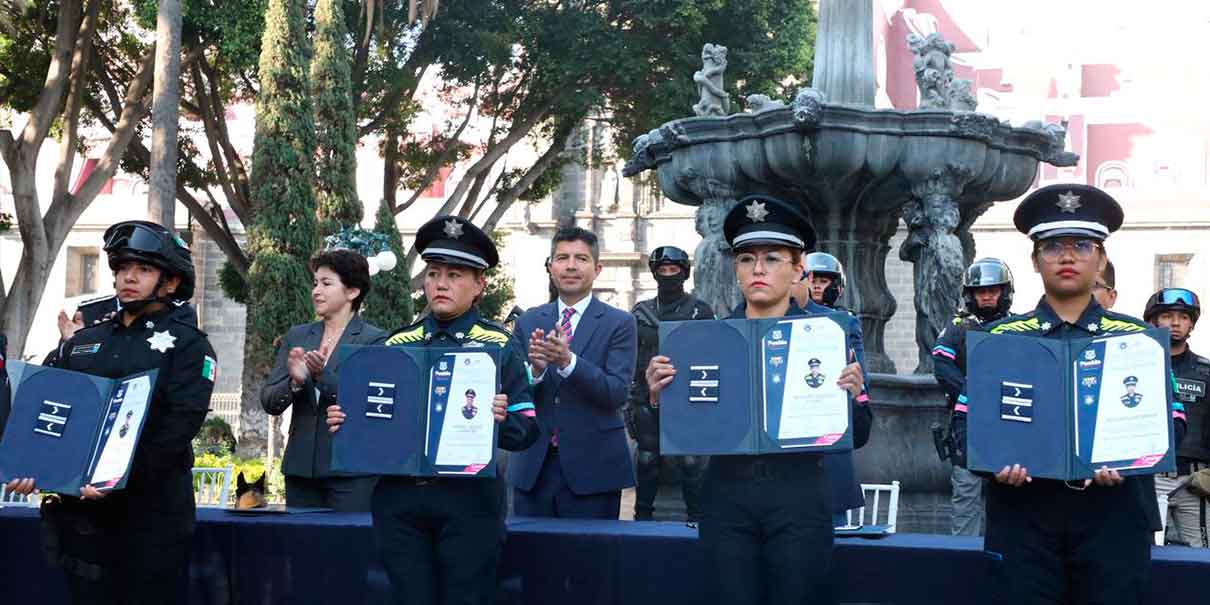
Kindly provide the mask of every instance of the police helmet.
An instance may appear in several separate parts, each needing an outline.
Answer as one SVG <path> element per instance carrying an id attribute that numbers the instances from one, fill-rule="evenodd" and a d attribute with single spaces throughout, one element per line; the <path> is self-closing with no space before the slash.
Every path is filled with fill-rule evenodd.
<path id="1" fill-rule="evenodd" d="M 648 264 L 649 270 L 654 274 L 660 265 L 670 264 L 679 266 L 683 271 L 686 278 L 690 275 L 691 265 L 687 252 L 675 246 L 661 246 L 653 250 L 649 257 Z"/>
<path id="2" fill-rule="evenodd" d="M 845 285 L 845 279 L 843 266 L 835 256 L 825 252 L 814 252 L 807 255 L 804 260 L 805 268 L 804 276 L 814 274 L 832 278 L 832 282 L 822 293 L 822 303 L 827 306 L 832 307 L 842 295 Z"/>
<path id="3" fill-rule="evenodd" d="M 1011 307 L 1014 293 L 1013 277 L 1009 268 L 1003 261 L 995 258 L 985 258 L 974 261 L 965 271 L 963 281 L 963 302 L 967 311 L 985 320 L 997 318 L 1006 315 Z M 993 310 L 980 309 L 974 296 L 974 290 L 979 288 L 993 286 L 1000 286 L 1002 290 L 996 306 Z"/>
<path id="4" fill-rule="evenodd" d="M 1188 313 L 1193 323 L 1196 323 L 1200 315 L 1200 301 L 1196 294 L 1190 290 L 1182 288 L 1164 288 L 1155 293 L 1148 299 L 1144 312 L 1144 320 L 1150 322 L 1159 313 L 1167 311 L 1182 311 Z"/>
<path id="5" fill-rule="evenodd" d="M 133 261 L 155 266 L 165 273 L 180 278 L 180 284 L 170 298 L 179 301 L 186 301 L 192 298 L 195 286 L 195 273 L 190 250 L 183 240 L 161 225 L 147 221 L 124 221 L 110 226 L 104 234 L 104 247 L 110 268 L 115 272 L 122 263 Z"/>

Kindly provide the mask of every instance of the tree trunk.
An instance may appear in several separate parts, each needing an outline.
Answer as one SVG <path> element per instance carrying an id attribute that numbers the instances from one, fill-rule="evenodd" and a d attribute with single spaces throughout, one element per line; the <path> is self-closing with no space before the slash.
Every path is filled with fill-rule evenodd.
<path id="1" fill-rule="evenodd" d="M 271 368 L 255 362 L 258 357 L 253 350 L 255 339 L 246 336 L 243 355 L 244 359 L 240 411 L 239 433 L 237 440 L 236 455 L 245 458 L 261 457 L 267 454 L 270 423 L 269 417 L 260 404 L 260 392 Z M 253 325 L 252 316 L 255 310 L 253 305 L 248 305 L 246 309 L 247 315 L 247 325 Z"/>
<path id="2" fill-rule="evenodd" d="M 177 167 L 177 144 L 179 113 L 181 24 L 182 17 L 180 0 L 159 0 L 152 111 L 152 135 L 148 208 L 148 218 L 174 231 Z"/>

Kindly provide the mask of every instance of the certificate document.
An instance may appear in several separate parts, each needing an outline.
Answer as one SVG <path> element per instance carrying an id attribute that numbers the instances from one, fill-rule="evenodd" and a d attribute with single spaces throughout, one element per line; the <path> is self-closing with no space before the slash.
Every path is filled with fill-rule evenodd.
<path id="1" fill-rule="evenodd" d="M 497 367 L 493 358 L 484 352 L 460 352 L 447 354 L 440 358 L 430 371 L 429 416 L 429 443 L 425 446 L 431 457 L 435 449 L 434 464 L 442 474 L 476 473 L 491 462 L 494 452 L 494 433 L 495 425 L 492 409 L 496 388 Z"/>
<path id="2" fill-rule="evenodd" d="M 1116 469 L 1150 467 L 1169 450 L 1169 408 L 1167 393 L 1170 380 L 1165 363 L 1169 356 L 1164 347 L 1145 334 L 1138 333 L 1092 342 L 1074 361 L 1074 372 L 1079 378 L 1074 402 L 1076 427 L 1076 450 L 1095 467 L 1103 464 Z"/>
<path id="3" fill-rule="evenodd" d="M 101 438 L 97 445 L 99 453 L 95 467 L 88 483 L 102 489 L 114 486 L 128 471 L 136 446 L 136 437 L 146 415 L 152 394 L 150 377 L 145 375 L 122 381 L 118 386 L 110 400 Z"/>
<path id="4" fill-rule="evenodd" d="M 847 337 L 840 325 L 825 316 L 781 321 L 774 325 L 762 340 L 765 386 L 765 430 L 781 442 L 804 440 L 787 446 L 806 447 L 833 443 L 841 438 L 849 427 L 849 398 L 847 392 L 835 383 L 847 363 L 846 347 Z M 776 433 L 771 428 L 770 418 L 775 419 Z"/>

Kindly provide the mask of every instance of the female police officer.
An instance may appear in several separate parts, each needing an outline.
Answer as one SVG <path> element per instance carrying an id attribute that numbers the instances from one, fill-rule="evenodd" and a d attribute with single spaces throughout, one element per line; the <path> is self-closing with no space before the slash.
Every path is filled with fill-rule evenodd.
<path id="1" fill-rule="evenodd" d="M 373 525 L 396 603 L 412 605 L 465 603 L 469 605 L 491 602 L 497 563 L 504 538 L 505 495 L 503 478 L 381 477 L 372 496 Z M 388 346 L 446 347 L 468 345 L 499 348 L 501 355 L 501 391 L 492 402 L 492 412 L 499 426 L 499 447 L 516 452 L 532 445 L 538 436 L 531 390 L 522 355 L 524 350 L 504 327 L 481 318 L 476 305 L 486 285 L 484 271 L 498 263 L 498 254 L 492 241 L 481 230 L 462 218 L 444 215 L 427 222 L 417 233 L 417 247 L 427 264 L 424 274 L 424 290 L 431 312 L 420 321 L 396 331 L 385 341 Z M 346 417 L 338 405 L 328 407 L 327 421 L 332 431 L 338 430 Z"/>
<path id="2" fill-rule="evenodd" d="M 734 605 L 821 603 L 826 597 L 825 580 L 830 562 L 833 538 L 830 485 L 819 454 L 780 454 L 756 456 L 713 456 L 705 478 L 700 539 L 717 580 L 717 602 Z M 744 299 L 733 318 L 761 318 L 806 315 L 791 299 L 790 286 L 803 272 L 802 252 L 812 246 L 816 236 L 804 217 L 786 202 L 763 196 L 748 196 L 727 215 L 724 232 L 734 255 L 735 268 Z M 672 381 L 675 371 L 669 358 L 661 355 L 652 358 L 646 373 L 652 403 L 657 401 L 661 390 Z M 865 406 L 852 403 L 854 445 L 860 447 L 868 439 L 870 416 Z M 862 393 L 863 379 L 859 364 L 850 363 L 835 382 L 856 398 Z"/>
<path id="3" fill-rule="evenodd" d="M 204 333 L 177 316 L 173 302 L 189 300 L 195 287 L 191 251 L 167 229 L 153 222 L 132 221 L 115 224 L 105 232 L 105 246 L 122 310 L 112 319 L 78 330 L 62 349 L 56 367 L 113 379 L 152 369 L 160 370 L 144 427 L 137 446 L 125 490 L 107 493 L 86 485 L 77 496 L 48 497 L 43 503 L 43 514 L 56 530 L 59 547 L 58 561 L 67 573 L 70 591 L 76 603 L 173 603 L 186 601 L 189 552 L 195 517 L 191 470 L 193 461 L 191 443 L 206 416 L 215 378 L 215 354 Z M 10 482 L 10 490 L 27 493 L 36 486 L 37 477 Z"/>
<path id="4" fill-rule="evenodd" d="M 1027 467 L 1012 465 L 995 474 L 987 493 L 987 521 L 985 547 L 996 574 L 994 590 L 1006 604 L 1140 604 L 1149 601 L 1148 578 L 1153 531 L 1161 529 L 1152 476 L 1141 475 L 1124 478 L 1115 470 L 1097 469 L 1094 479 L 1076 483 L 1032 478 Z M 1148 326 L 1139 319 L 1105 310 L 1092 298 L 1094 283 L 1107 262 L 1103 241 L 1123 224 L 1123 210 L 1107 193 L 1087 185 L 1052 185 L 1033 192 L 1022 201 L 1013 215 L 1016 228 L 1033 240 L 1032 263 L 1043 281 L 1044 295 L 1034 310 L 1022 315 L 1011 315 L 986 327 L 991 334 L 1014 334 L 1065 340 L 1143 331 Z M 967 400 L 964 392 L 954 408 L 955 437 L 964 443 L 967 406 L 1000 405 L 996 402 Z M 1183 406 L 1172 403 L 1175 441 L 1178 445 L 1185 431 Z"/>

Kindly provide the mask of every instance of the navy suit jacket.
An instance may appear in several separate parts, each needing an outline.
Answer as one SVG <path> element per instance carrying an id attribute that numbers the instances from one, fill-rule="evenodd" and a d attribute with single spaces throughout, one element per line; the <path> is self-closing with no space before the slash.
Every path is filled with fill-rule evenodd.
<path id="1" fill-rule="evenodd" d="M 554 429 L 558 429 L 560 465 L 569 487 L 577 496 L 615 491 L 635 485 L 634 470 L 621 411 L 627 399 L 628 387 L 633 377 L 637 345 L 636 322 L 632 314 L 604 303 L 593 297 L 576 327 L 570 347 L 577 358 L 573 372 L 566 379 L 560 376 L 555 367 L 548 367 L 541 382 L 534 385 L 536 414 L 541 433 L 536 445 L 513 455 L 509 463 L 508 478 L 513 486 L 523 491 L 533 490 L 546 457 Z M 514 331 L 520 341 L 528 346 L 530 335 L 536 328 L 548 332 L 556 326 L 557 301 L 532 308 L 516 320 Z"/>

